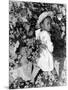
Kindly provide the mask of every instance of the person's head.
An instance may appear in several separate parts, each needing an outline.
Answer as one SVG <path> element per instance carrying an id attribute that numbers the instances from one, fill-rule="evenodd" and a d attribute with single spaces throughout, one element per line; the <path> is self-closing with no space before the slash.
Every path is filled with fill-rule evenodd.
<path id="1" fill-rule="evenodd" d="M 53 17 L 53 13 L 50 11 L 48 12 L 43 12 L 39 17 L 38 22 L 37 20 L 38 27 L 39 25 L 41 29 L 44 30 L 50 31 L 52 18 Z"/>
<path id="2" fill-rule="evenodd" d="M 52 17 L 48 16 L 45 18 L 44 19 L 40 24 L 40 27 L 44 30 L 50 31 L 51 25 L 51 18 Z"/>

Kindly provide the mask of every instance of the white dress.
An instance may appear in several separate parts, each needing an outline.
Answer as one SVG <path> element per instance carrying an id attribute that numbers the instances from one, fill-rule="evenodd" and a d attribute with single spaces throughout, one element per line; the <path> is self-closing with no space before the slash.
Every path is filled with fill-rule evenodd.
<path id="1" fill-rule="evenodd" d="M 42 48 L 42 52 L 40 54 L 40 58 L 38 58 L 38 59 L 37 62 L 38 60 L 37 65 L 44 71 L 52 71 L 53 69 L 53 58 L 52 54 L 53 50 L 53 45 L 50 38 L 50 34 L 46 31 L 40 31 L 40 29 L 39 29 L 35 32 L 36 34 L 36 39 L 40 39 L 43 45 L 44 44 L 48 47 L 45 49 Z"/>

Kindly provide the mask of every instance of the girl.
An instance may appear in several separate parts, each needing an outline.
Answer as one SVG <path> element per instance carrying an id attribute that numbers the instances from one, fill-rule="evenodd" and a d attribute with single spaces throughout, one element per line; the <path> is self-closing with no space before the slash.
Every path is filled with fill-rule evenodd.
<path id="1" fill-rule="evenodd" d="M 37 66 L 34 66 L 33 75 L 32 73 L 33 79 L 34 82 L 34 79 L 39 71 L 40 69 L 45 72 L 46 70 L 49 74 L 50 71 L 52 71 L 54 66 L 53 65 L 53 58 L 52 54 L 53 50 L 53 45 L 50 38 L 50 33 L 49 33 L 51 26 L 51 19 L 53 15 L 52 12 L 43 12 L 39 17 L 38 22 L 37 22 L 40 27 L 41 28 L 37 30 L 36 33 L 36 39 L 37 39 L 41 41 L 41 48 L 40 46 L 41 49 L 40 56 L 41 57 L 36 60 L 37 62 Z"/>

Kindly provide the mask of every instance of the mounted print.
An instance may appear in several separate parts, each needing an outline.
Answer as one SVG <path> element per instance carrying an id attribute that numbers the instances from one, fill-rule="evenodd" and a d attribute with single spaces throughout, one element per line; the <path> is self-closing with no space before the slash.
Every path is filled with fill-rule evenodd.
<path id="1" fill-rule="evenodd" d="M 66 86 L 67 77 L 66 74 L 67 70 L 66 63 L 67 63 L 66 58 L 66 6 L 65 4 L 51 3 L 34 2 L 20 1 L 9 0 L 9 89 L 14 89 L 33 88 L 47 87 L 62 86 Z"/>

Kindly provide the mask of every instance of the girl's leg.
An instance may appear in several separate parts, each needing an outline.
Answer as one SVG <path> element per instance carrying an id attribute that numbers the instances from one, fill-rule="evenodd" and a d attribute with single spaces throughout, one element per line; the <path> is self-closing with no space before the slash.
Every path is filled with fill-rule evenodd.
<path id="1" fill-rule="evenodd" d="M 35 65 L 34 66 L 32 74 L 32 78 L 31 80 L 33 83 L 35 79 L 40 70 L 40 68 Z"/>

